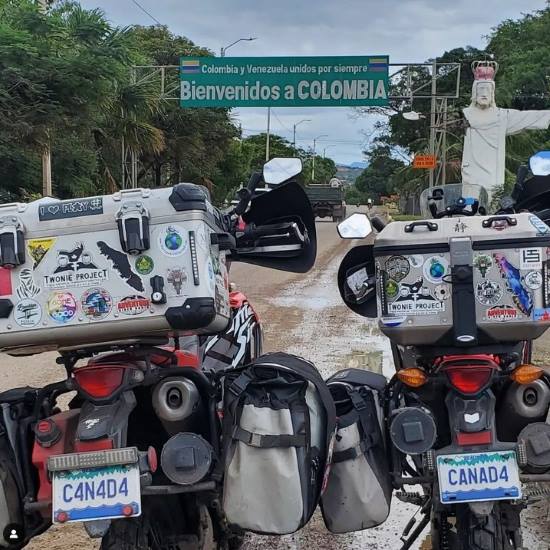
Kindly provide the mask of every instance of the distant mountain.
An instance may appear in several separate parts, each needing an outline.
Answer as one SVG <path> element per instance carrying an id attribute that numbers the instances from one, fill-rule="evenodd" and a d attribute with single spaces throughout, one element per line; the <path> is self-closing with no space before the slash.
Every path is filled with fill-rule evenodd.
<path id="1" fill-rule="evenodd" d="M 356 178 L 357 178 L 368 164 L 364 162 L 354 162 L 349 165 L 338 164 L 336 177 L 344 181 L 350 185 L 354 183 Z"/>
<path id="2" fill-rule="evenodd" d="M 363 161 L 357 161 L 359 162 L 354 162 L 349 165 L 350 168 L 355 169 L 359 169 L 363 170 L 363 169 L 367 168 L 368 164 L 367 162 Z"/>

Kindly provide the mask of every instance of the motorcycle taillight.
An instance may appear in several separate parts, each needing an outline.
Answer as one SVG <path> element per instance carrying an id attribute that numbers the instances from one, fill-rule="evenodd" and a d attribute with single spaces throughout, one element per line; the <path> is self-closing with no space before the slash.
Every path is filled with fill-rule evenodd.
<path id="1" fill-rule="evenodd" d="M 99 367 L 95 366 L 78 368 L 74 372 L 74 377 L 80 389 L 93 398 L 101 399 L 111 396 L 123 383 L 125 369 L 120 366 L 105 366 Z"/>
<path id="2" fill-rule="evenodd" d="M 491 380 L 494 368 L 490 366 L 480 365 L 469 365 L 465 366 L 447 366 L 443 370 L 447 376 L 450 383 L 456 390 L 462 394 L 469 395 L 474 395 L 479 393 L 488 386 Z"/>

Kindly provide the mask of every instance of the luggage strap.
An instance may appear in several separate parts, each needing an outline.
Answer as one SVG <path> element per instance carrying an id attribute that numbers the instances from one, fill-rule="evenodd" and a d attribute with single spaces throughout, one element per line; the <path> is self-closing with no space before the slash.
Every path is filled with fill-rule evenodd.
<path id="1" fill-rule="evenodd" d="M 253 447 L 262 448 L 293 447 L 305 447 L 307 443 L 305 434 L 292 434 L 270 435 L 261 434 L 250 432 L 236 425 L 232 435 L 233 438 Z"/>
<path id="2" fill-rule="evenodd" d="M 370 391 L 365 395 L 361 395 L 358 389 L 353 390 L 348 390 L 348 394 L 355 410 L 358 412 L 358 420 L 361 426 L 363 435 L 358 445 L 342 451 L 335 451 L 331 462 L 336 463 L 354 459 L 362 455 L 366 455 L 368 451 L 380 441 L 380 433 L 378 427 L 378 419 L 372 412 L 374 408 L 374 399 Z"/>

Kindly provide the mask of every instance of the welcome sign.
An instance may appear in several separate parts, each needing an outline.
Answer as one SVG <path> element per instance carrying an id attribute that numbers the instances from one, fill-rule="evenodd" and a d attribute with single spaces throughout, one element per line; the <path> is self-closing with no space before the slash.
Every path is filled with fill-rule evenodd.
<path id="1" fill-rule="evenodd" d="M 266 58 L 232 57 L 181 57 L 180 64 L 181 95 L 179 104 L 183 107 L 299 107 L 312 106 L 388 106 L 388 56 L 378 56 L 316 57 L 270 57 Z"/>

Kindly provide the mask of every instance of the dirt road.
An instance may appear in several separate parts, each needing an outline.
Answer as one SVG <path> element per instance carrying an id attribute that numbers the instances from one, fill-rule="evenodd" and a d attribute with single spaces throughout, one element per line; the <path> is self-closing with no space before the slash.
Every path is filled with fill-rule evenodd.
<path id="1" fill-rule="evenodd" d="M 380 335 L 374 323 L 356 316 L 342 304 L 336 285 L 336 274 L 341 259 L 353 243 L 339 240 L 333 223 L 320 220 L 317 224 L 319 249 L 315 268 L 306 275 L 295 275 L 247 265 L 233 265 L 231 277 L 248 296 L 264 321 L 266 351 L 284 350 L 313 360 L 325 378 L 342 368 L 351 366 L 379 371 L 389 376 L 393 370 L 387 340 Z M 399 547 L 401 532 L 416 508 L 393 499 L 391 516 L 383 526 L 358 534 L 334 536 L 327 532 L 318 513 L 308 526 L 297 534 L 278 538 L 254 536 L 247 537 L 246 550 L 264 549 L 273 550 L 315 549 L 386 549 Z M 15 359 L 0 355 L 0 390 L 24 384 L 41 385 L 62 378 L 63 368 L 55 366 L 53 353 L 26 359 Z M 89 550 L 98 548 L 98 544 L 89 540 L 79 525 L 60 528 L 53 528 L 28 546 L 33 550 Z M 548 511 L 545 505 L 533 511 L 526 521 L 527 540 L 525 546 L 531 549 L 542 550 L 550 548 L 549 542 L 541 532 L 547 522 Z M 414 548 L 421 548 L 420 542 Z"/>

